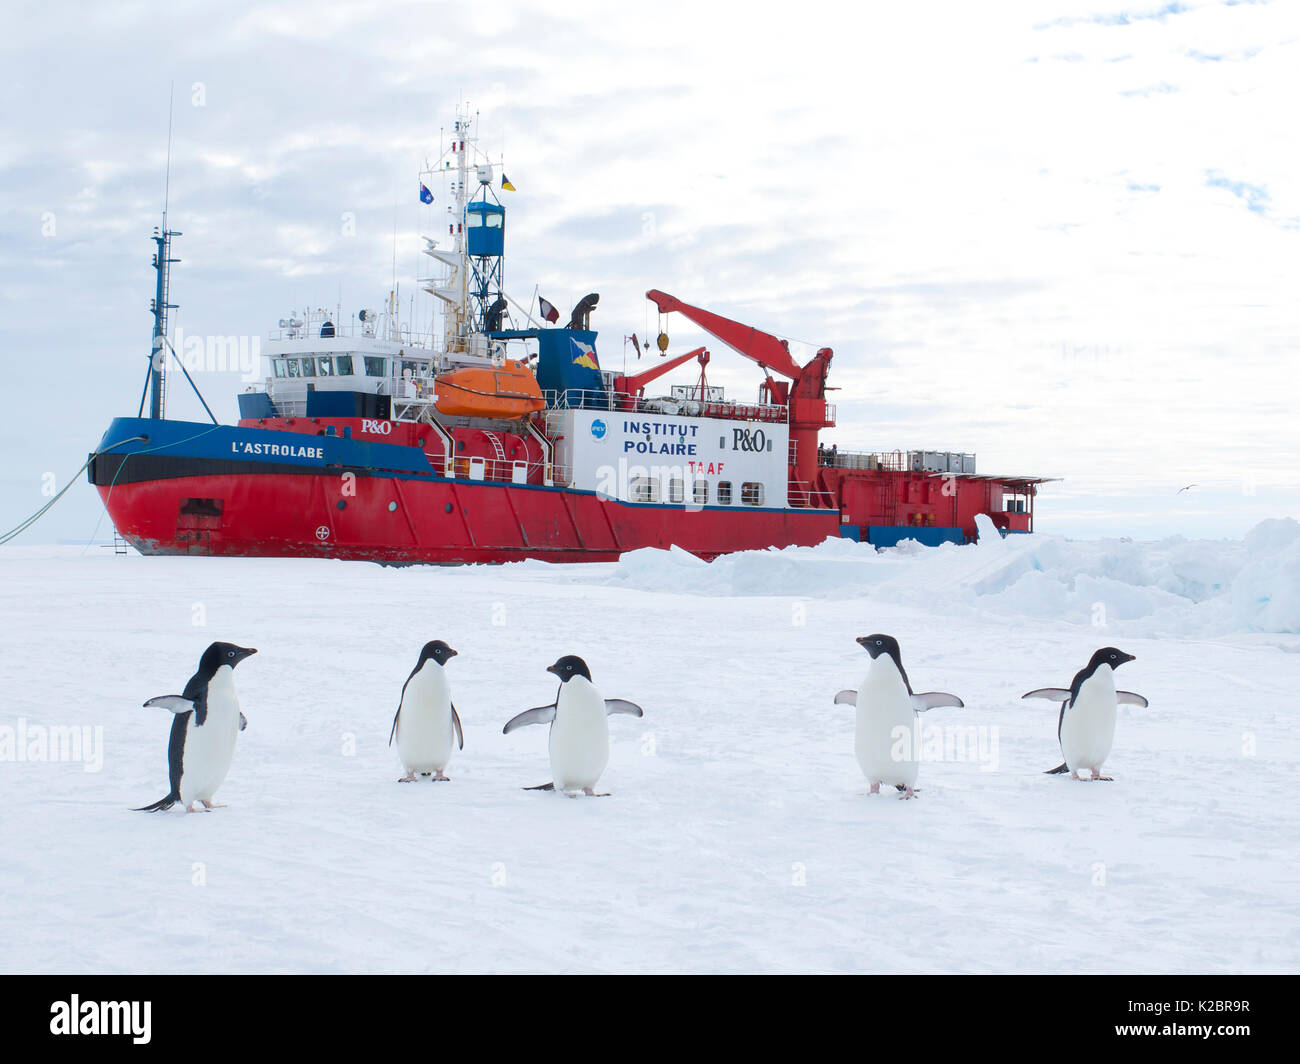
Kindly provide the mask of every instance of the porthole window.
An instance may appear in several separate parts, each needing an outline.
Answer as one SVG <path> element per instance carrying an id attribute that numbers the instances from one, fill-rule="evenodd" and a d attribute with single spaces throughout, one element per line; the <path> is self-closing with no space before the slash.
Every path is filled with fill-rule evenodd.
<path id="1" fill-rule="evenodd" d="M 683 479 L 677 478 L 673 478 L 669 480 L 668 491 L 668 502 L 671 504 L 681 504 L 685 502 L 685 483 Z"/>
<path id="2" fill-rule="evenodd" d="M 708 504 L 709 492 L 708 482 L 703 479 L 695 479 L 693 486 L 693 497 L 695 504 L 702 506 Z"/>
<path id="3" fill-rule="evenodd" d="M 752 506 L 759 506 L 763 505 L 765 492 L 763 484 L 759 482 L 744 482 L 742 485 L 742 504 Z"/>
<path id="4" fill-rule="evenodd" d="M 717 487 L 717 500 L 720 505 L 730 505 L 732 501 L 732 484 L 728 481 L 720 481 Z"/>

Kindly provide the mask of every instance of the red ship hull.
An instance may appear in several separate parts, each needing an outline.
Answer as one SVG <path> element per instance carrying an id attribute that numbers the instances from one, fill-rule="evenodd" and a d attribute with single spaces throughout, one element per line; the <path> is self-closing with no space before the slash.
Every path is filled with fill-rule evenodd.
<path id="1" fill-rule="evenodd" d="M 119 533 L 141 553 L 152 555 L 319 557 L 398 564 L 497 563 L 530 559 L 553 561 L 615 561 L 624 551 L 679 545 L 705 560 L 734 551 L 792 545 L 812 546 L 839 534 L 840 516 L 837 510 L 736 510 L 631 504 L 569 489 L 454 480 L 424 482 L 376 477 L 357 478 L 354 496 L 340 500 L 337 476 L 217 474 L 96 486 Z M 219 512 L 203 512 L 206 500 L 220 500 Z M 200 503 L 186 512 L 186 500 Z"/>

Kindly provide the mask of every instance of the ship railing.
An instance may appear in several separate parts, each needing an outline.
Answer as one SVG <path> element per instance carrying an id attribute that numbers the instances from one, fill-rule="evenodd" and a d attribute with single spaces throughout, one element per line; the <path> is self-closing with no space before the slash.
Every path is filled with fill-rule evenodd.
<path id="1" fill-rule="evenodd" d="M 860 452 L 839 450 L 837 446 L 823 447 L 818 450 L 818 463 L 820 467 L 859 470 L 900 472 L 909 469 L 907 452 L 899 451 Z"/>
<path id="2" fill-rule="evenodd" d="M 543 486 L 549 478 L 554 485 L 568 486 L 572 479 L 572 470 L 568 467 L 542 461 L 528 461 L 456 454 L 449 463 L 442 453 L 427 450 L 425 454 L 436 475 L 464 481 Z"/>
<path id="3" fill-rule="evenodd" d="M 332 335 L 321 336 L 322 327 L 326 322 L 319 320 L 311 320 L 298 327 L 285 327 L 268 330 L 267 341 L 350 339 L 363 339 L 398 342 L 422 349 L 435 347 L 441 337 L 433 332 L 414 331 L 403 325 L 395 332 L 387 328 L 376 328 L 367 323 L 348 321 L 341 323 L 329 319 L 333 325 Z"/>
<path id="4" fill-rule="evenodd" d="M 591 409 L 615 412 L 776 422 L 785 423 L 788 413 L 786 406 L 760 403 L 743 403 L 732 401 L 705 401 L 667 397 L 638 397 L 612 391 L 569 389 L 565 390 L 545 390 L 543 394 L 548 410 Z"/>
<path id="5" fill-rule="evenodd" d="M 833 509 L 837 506 L 833 493 L 824 490 L 791 488 L 788 492 L 789 506 L 803 508 Z"/>

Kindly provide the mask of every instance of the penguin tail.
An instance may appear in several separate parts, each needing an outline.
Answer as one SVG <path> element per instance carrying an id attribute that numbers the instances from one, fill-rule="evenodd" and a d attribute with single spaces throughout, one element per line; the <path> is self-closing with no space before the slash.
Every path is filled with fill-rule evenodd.
<path id="1" fill-rule="evenodd" d="M 1062 774 L 1069 771 L 1067 763 L 1062 763 L 1062 764 L 1052 769 L 1046 770 L 1044 774 Z"/>
<path id="2" fill-rule="evenodd" d="M 180 795 L 173 791 L 158 801 L 144 807 L 139 807 L 132 811 L 166 811 L 176 804 L 180 799 Z"/>
<path id="3" fill-rule="evenodd" d="M 524 788 L 523 789 L 531 791 L 553 791 L 555 788 L 553 781 L 548 783 Z"/>

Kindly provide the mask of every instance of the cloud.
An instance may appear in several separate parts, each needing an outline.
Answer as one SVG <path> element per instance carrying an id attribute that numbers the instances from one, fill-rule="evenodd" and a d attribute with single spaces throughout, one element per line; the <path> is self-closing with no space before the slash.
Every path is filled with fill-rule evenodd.
<path id="1" fill-rule="evenodd" d="M 15 483 L 6 507 L 19 517 L 40 505 L 39 472 L 76 469 L 111 416 L 134 410 L 149 350 L 152 232 L 162 207 L 169 84 L 176 84 L 170 223 L 182 231 L 172 293 L 187 335 L 261 335 L 295 307 L 379 307 L 396 283 L 405 319 L 427 329 L 433 306 L 416 281 L 429 270 L 418 236 L 445 234 L 445 201 L 421 208 L 417 173 L 437 157 L 458 97 L 480 113 L 484 148 L 505 161 L 519 192 L 508 199 L 506 287 L 524 304 L 536 286 L 559 306 L 598 290 L 602 353 L 611 358 L 628 332 L 652 338 L 660 324 L 642 294 L 653 286 L 776 334 L 834 349 L 840 442 L 977 451 L 992 466 L 1064 474 L 1102 497 L 1140 468 L 1192 473 L 1183 482 L 1229 481 L 1263 454 L 1300 451 L 1289 409 L 1300 406 L 1300 387 L 1284 362 L 1300 323 L 1289 275 L 1300 174 L 1277 118 L 1292 108 L 1297 37 L 1281 5 L 1057 3 L 927 6 L 838 8 L 755 3 L 740 20 L 722 6 L 666 2 L 650 31 L 640 16 L 595 4 L 493 3 L 469 6 L 391 2 L 229 4 L 173 3 L 164 21 L 130 5 L 92 5 L 75 21 L 46 5 L 8 12 L 0 52 L 14 96 L 0 139 L 0 293 L 6 301 L 6 382 L 16 396 L 58 395 L 61 431 L 49 432 L 41 404 L 20 404 L 0 424 Z M 746 398 L 757 391 L 758 371 L 675 315 L 665 323 L 675 352 L 712 343 L 709 379 Z M 72 492 L 48 520 L 60 535 L 86 535 L 98 512 L 96 498 Z M 198 378 L 219 416 L 233 420 L 238 386 L 218 374 Z M 168 397 L 175 417 L 204 416 L 179 387 Z M 1279 494 L 1300 474 L 1275 463 Z M 1042 500 L 1039 527 L 1054 527 L 1050 499 Z"/>

